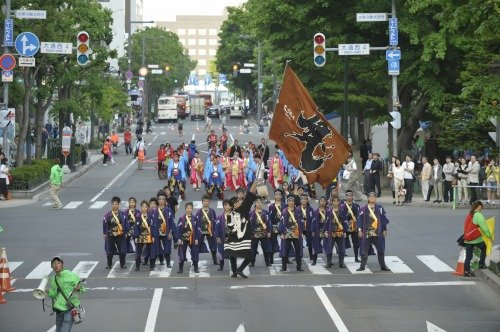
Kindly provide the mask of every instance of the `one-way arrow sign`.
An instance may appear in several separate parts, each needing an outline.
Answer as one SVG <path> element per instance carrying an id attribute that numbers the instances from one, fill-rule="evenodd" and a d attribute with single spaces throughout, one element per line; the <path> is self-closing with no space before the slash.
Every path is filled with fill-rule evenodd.
<path id="1" fill-rule="evenodd" d="M 387 50 L 386 53 L 386 60 L 400 60 L 401 58 L 401 51 L 399 50 Z"/>
<path id="2" fill-rule="evenodd" d="M 15 41 L 15 46 L 16 50 L 21 56 L 30 57 L 37 53 L 40 47 L 40 43 L 38 37 L 34 34 L 30 32 L 24 32 L 19 34 Z"/>

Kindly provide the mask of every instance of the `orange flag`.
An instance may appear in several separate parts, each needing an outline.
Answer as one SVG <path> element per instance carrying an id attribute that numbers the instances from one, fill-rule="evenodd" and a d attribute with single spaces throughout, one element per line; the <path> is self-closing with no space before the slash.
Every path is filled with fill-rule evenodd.
<path id="1" fill-rule="evenodd" d="M 323 187 L 328 186 L 336 176 L 343 164 L 346 160 L 351 146 L 346 141 L 324 117 L 319 111 L 311 96 L 291 68 L 287 64 L 280 93 L 277 102 L 270 130 L 269 136 L 282 150 L 290 163 L 305 174 L 309 183 L 319 182 Z"/>

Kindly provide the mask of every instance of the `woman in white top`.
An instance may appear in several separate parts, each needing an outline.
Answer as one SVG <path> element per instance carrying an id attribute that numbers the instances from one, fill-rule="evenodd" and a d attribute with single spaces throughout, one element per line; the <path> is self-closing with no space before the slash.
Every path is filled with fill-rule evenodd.
<path id="1" fill-rule="evenodd" d="M 392 169 L 394 181 L 394 188 L 396 193 L 396 205 L 401 206 L 403 203 L 404 199 L 405 198 L 398 195 L 397 194 L 399 191 L 401 186 L 405 187 L 404 186 L 404 175 L 405 171 L 401 164 L 400 160 L 397 157 L 394 161 L 394 165 Z"/>
<path id="2" fill-rule="evenodd" d="M 5 200 L 7 199 L 9 180 L 8 176 L 9 172 L 9 169 L 7 165 L 8 158 L 3 158 L 0 162 L 0 200 Z"/>

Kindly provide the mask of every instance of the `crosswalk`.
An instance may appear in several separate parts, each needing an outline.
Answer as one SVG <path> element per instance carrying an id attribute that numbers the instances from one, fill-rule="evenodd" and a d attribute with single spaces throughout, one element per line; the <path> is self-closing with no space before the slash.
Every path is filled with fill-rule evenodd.
<path id="1" fill-rule="evenodd" d="M 90 209 L 94 210 L 109 209 L 110 207 L 110 201 L 97 201 L 93 202 L 89 201 L 90 202 L 80 201 L 70 201 L 63 204 L 62 210 L 73 210 L 79 208 Z M 211 207 L 218 210 L 222 210 L 223 208 L 222 201 L 211 202 Z M 193 206 L 194 210 L 202 208 L 202 201 L 198 200 L 193 202 Z M 41 205 L 45 207 L 50 207 L 53 205 L 52 202 L 46 202 Z M 127 203 L 125 202 L 121 204 L 121 208 L 123 209 L 127 208 Z"/>
<path id="2" fill-rule="evenodd" d="M 141 266 L 141 271 L 135 271 L 134 255 L 128 255 L 125 268 L 121 268 L 117 260 L 110 270 L 105 269 L 106 261 L 88 261 L 66 262 L 65 267 L 70 269 L 82 278 L 107 278 L 111 279 L 118 278 L 144 277 L 155 278 L 185 277 L 194 278 L 207 278 L 228 275 L 229 271 L 229 263 L 227 260 L 223 272 L 217 271 L 218 265 L 213 264 L 212 260 L 202 258 L 199 262 L 199 272 L 195 273 L 188 254 L 183 274 L 177 274 L 177 261 L 172 261 L 172 267 L 161 265 L 157 262 L 154 270 L 150 271 L 149 266 Z M 415 270 L 419 272 L 426 271 L 434 273 L 449 273 L 455 271 L 435 255 L 415 255 L 416 259 L 409 259 L 415 263 L 411 269 L 399 256 L 386 256 L 385 261 L 390 270 L 387 274 L 412 274 Z M 309 258 L 303 258 L 303 267 L 307 271 L 302 274 L 321 275 L 350 274 L 354 275 L 380 273 L 376 258 L 369 259 L 368 265 L 364 271 L 356 271 L 360 264 L 354 261 L 354 257 L 345 257 L 346 269 L 338 269 L 338 258 L 334 256 L 334 267 L 326 270 L 324 258 L 318 258 L 317 264 L 313 265 Z M 19 279 L 38 280 L 53 273 L 49 261 L 43 261 L 33 266 L 22 261 L 13 261 L 8 263 L 12 278 Z M 263 264 L 261 255 L 258 255 L 255 267 L 246 267 L 244 271 L 245 275 L 272 276 L 277 276 L 295 273 L 295 264 L 289 264 L 287 271 L 280 271 L 281 267 L 280 259 L 275 256 L 275 263 L 268 267 Z M 243 261 L 238 258 L 238 265 Z"/>

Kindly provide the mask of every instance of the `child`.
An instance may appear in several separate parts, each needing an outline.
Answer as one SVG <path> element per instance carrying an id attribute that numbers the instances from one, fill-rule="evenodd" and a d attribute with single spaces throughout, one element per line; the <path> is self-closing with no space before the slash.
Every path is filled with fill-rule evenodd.
<path id="1" fill-rule="evenodd" d="M 179 136 L 182 137 L 183 135 L 182 130 L 183 132 L 183 123 L 182 119 L 179 119 L 178 122 L 178 128 Z"/>
<path id="2" fill-rule="evenodd" d="M 400 185 L 400 186 L 397 193 L 397 201 L 396 205 L 400 206 L 404 204 L 403 203 L 405 199 L 406 193 L 406 188 L 405 190 L 404 185 Z"/>

